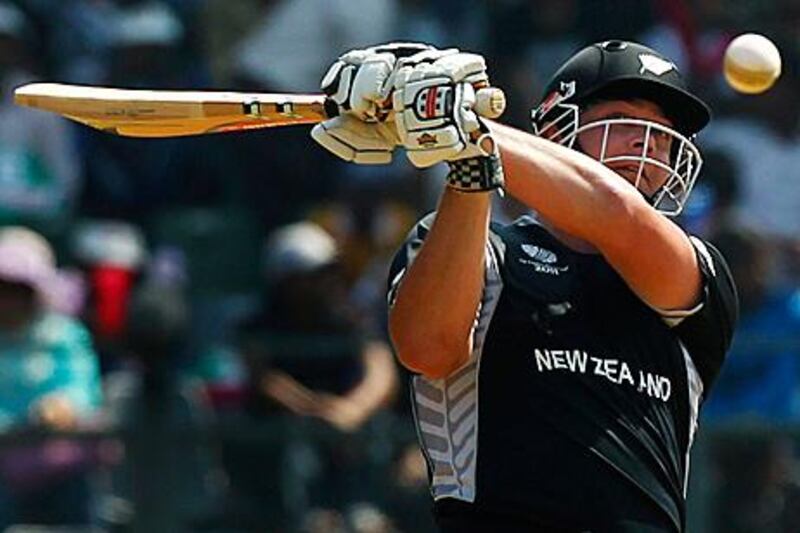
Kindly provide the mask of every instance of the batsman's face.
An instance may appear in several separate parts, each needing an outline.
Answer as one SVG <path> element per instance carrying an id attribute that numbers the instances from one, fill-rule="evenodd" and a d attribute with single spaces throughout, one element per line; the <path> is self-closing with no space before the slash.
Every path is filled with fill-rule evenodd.
<path id="1" fill-rule="evenodd" d="M 599 102 L 582 111 L 578 139 L 581 149 L 588 155 L 602 162 L 636 187 L 649 198 L 660 190 L 670 176 L 670 157 L 674 136 L 665 128 L 672 128 L 672 123 L 663 113 L 658 105 L 646 100 L 612 100 Z"/>

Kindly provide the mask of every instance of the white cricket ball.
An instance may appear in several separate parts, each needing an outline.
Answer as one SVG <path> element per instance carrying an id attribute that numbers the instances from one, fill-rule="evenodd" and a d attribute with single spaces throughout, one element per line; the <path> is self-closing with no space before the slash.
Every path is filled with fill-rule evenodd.
<path id="1" fill-rule="evenodd" d="M 726 80 L 734 90 L 748 94 L 757 94 L 766 91 L 775 83 L 781 72 L 781 59 L 779 51 L 773 42 L 765 36 L 754 33 L 747 33 L 738 36 L 731 41 L 725 51 L 723 69 Z"/>

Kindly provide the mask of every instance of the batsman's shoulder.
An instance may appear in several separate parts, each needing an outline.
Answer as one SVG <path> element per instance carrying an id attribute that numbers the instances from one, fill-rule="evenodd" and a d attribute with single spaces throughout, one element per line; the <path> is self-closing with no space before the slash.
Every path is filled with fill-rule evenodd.
<path id="1" fill-rule="evenodd" d="M 698 261 L 698 265 L 704 277 L 708 282 L 712 280 L 719 284 L 724 284 L 728 290 L 735 294 L 736 289 L 733 276 L 728 265 L 727 261 L 721 251 L 709 241 L 695 235 L 688 234 L 690 242 L 695 251 Z"/>
<path id="2" fill-rule="evenodd" d="M 721 252 L 711 243 L 696 236 L 690 236 L 690 240 L 696 252 L 703 279 L 703 287 L 699 304 L 675 324 L 674 329 L 692 355 L 700 373 L 708 386 L 713 382 L 729 348 L 739 319 L 739 306 L 737 290 L 730 270 Z"/>

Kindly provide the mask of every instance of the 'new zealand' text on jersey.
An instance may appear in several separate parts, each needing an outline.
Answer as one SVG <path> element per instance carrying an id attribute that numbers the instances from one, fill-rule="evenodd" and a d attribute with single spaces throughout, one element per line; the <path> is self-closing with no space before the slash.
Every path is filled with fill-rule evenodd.
<path id="1" fill-rule="evenodd" d="M 474 328 L 474 350 L 468 363 L 445 379 L 433 380 L 417 375 L 412 378 L 412 400 L 419 437 L 429 467 L 431 487 L 438 511 L 454 504 L 492 513 L 510 513 L 561 527 L 590 528 L 649 510 L 679 532 L 684 528 L 684 500 L 689 467 L 688 454 L 695 432 L 699 406 L 719 370 L 731 338 L 737 314 L 735 289 L 724 259 L 713 247 L 692 236 L 705 282 L 704 299 L 695 309 L 665 317 L 639 300 L 601 255 L 578 253 L 563 245 L 531 218 L 524 217 L 507 226 L 492 224 L 487 252 L 484 289 Z M 390 304 L 406 270 L 423 243 L 433 215 L 419 222 L 393 262 L 390 274 Z"/>

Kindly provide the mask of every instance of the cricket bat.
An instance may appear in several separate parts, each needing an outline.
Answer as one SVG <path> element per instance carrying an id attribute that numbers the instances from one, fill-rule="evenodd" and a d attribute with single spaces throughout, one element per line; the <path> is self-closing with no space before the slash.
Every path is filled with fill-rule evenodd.
<path id="1" fill-rule="evenodd" d="M 49 83 L 32 83 L 16 88 L 14 96 L 16 104 L 56 113 L 69 119 L 111 134 L 132 137 L 175 137 L 303 124 L 314 124 L 335 116 L 338 112 L 335 104 L 322 94 L 245 93 L 241 92 L 128 89 Z M 505 108 L 505 97 L 499 88 L 479 88 L 477 92 L 476 111 L 487 118 L 497 118 Z"/>

